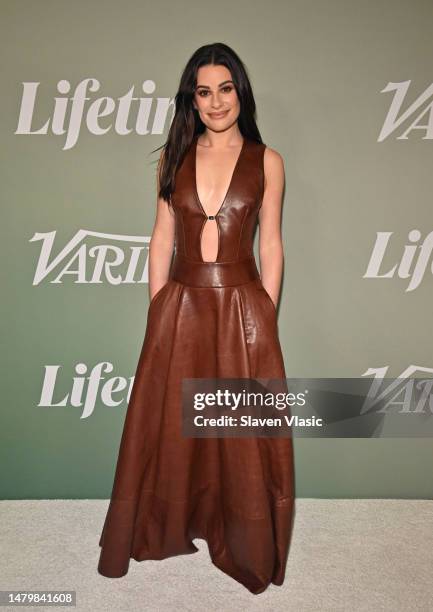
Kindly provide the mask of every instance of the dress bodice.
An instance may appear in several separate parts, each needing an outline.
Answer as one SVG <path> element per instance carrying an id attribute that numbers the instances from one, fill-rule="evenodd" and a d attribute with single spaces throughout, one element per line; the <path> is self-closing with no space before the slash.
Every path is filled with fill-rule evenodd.
<path id="1" fill-rule="evenodd" d="M 171 200 L 175 216 L 175 240 L 176 252 L 195 262 L 203 262 L 201 247 L 201 236 L 205 223 L 216 223 L 218 231 L 218 253 L 215 262 L 227 262 L 240 261 L 253 255 L 253 238 L 259 210 L 262 202 L 264 189 L 264 173 L 263 162 L 266 145 L 249 139 L 245 137 L 224 199 L 215 217 L 209 219 L 201 204 L 197 191 L 196 174 L 196 158 L 197 136 L 195 136 L 176 174 L 175 187 Z"/>

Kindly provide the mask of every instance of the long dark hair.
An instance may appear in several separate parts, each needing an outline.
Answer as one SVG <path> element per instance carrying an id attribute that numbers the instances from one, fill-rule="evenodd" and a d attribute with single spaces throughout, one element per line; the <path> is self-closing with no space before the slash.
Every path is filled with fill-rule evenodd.
<path id="1" fill-rule="evenodd" d="M 201 47 L 196 50 L 188 61 L 182 73 L 178 90 L 175 99 L 175 114 L 171 124 L 166 142 L 151 153 L 164 148 L 158 168 L 159 188 L 158 196 L 169 202 L 175 186 L 175 176 L 178 168 L 182 162 L 187 151 L 195 137 L 204 132 L 206 127 L 200 118 L 198 112 L 192 105 L 197 79 L 198 69 L 202 66 L 211 64 L 224 66 L 230 71 L 240 104 L 240 113 L 238 119 L 238 127 L 244 138 L 250 139 L 259 143 L 263 142 L 255 120 L 256 106 L 247 70 L 240 58 L 230 47 L 223 43 L 212 43 Z"/>

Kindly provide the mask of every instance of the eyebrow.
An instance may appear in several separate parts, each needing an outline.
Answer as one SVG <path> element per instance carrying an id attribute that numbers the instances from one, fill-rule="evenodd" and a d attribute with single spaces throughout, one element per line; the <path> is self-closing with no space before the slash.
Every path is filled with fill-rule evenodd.
<path id="1" fill-rule="evenodd" d="M 227 80 L 222 82 L 217 86 L 220 87 L 228 83 L 232 83 L 233 85 L 233 81 L 231 80 Z M 210 89 L 210 87 L 206 85 L 198 85 L 197 84 L 196 89 L 201 88 Z"/>

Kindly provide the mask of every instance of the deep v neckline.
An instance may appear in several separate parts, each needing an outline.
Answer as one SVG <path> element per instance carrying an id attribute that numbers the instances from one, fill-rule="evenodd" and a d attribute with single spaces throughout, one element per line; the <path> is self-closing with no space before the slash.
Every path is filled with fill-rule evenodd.
<path id="1" fill-rule="evenodd" d="M 198 136 L 196 136 L 194 141 L 193 154 L 193 167 L 194 187 L 195 197 L 198 204 L 203 214 L 206 218 L 213 217 L 215 218 L 218 217 L 226 202 L 232 187 L 235 175 L 237 170 L 243 153 L 246 145 L 246 139 L 247 138 L 243 137 L 243 142 L 231 175 L 230 181 L 224 197 L 217 211 L 214 215 L 210 215 L 205 211 L 204 207 L 201 202 L 198 194 L 197 181 L 197 174 L 196 170 L 197 166 L 197 154 Z"/>

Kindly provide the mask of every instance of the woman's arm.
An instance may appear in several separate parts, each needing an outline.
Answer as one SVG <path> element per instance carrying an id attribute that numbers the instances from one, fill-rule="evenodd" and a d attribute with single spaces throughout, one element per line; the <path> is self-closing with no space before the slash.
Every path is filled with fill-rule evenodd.
<path id="1" fill-rule="evenodd" d="M 149 246 L 149 288 L 150 300 L 165 285 L 168 280 L 171 261 L 174 247 L 175 225 L 175 219 L 173 211 L 169 207 L 167 201 L 158 197 L 156 217 Z M 162 155 L 160 156 L 157 171 L 157 194 L 159 191 L 159 171 Z"/>
<path id="2" fill-rule="evenodd" d="M 259 214 L 259 253 L 262 284 L 276 306 L 278 302 L 281 284 L 284 256 L 281 232 L 281 216 L 282 202 L 285 178 L 283 159 L 278 152 L 267 147 L 264 154 L 265 187 L 262 205 Z"/>

